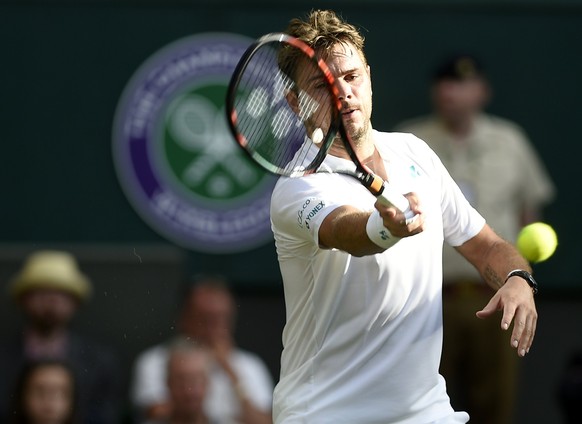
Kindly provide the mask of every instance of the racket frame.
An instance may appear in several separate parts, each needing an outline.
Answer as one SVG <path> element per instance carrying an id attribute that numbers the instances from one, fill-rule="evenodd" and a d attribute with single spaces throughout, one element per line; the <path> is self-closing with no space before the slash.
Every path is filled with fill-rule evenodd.
<path id="1" fill-rule="evenodd" d="M 314 50 L 301 40 L 283 33 L 270 33 L 261 37 L 256 41 L 244 52 L 233 73 L 227 90 L 226 103 L 226 112 L 228 124 L 236 142 L 250 157 L 264 169 L 274 174 L 293 178 L 308 175 L 316 172 L 326 156 L 339 130 L 341 122 L 340 112 L 341 104 L 333 105 L 332 110 L 333 114 L 329 128 L 324 139 L 319 145 L 319 150 L 315 157 L 307 167 L 299 169 L 288 169 L 279 167 L 264 159 L 260 154 L 248 148 L 248 142 L 245 136 L 238 131 L 238 119 L 235 102 L 237 91 L 241 78 L 256 52 L 264 46 L 273 43 L 286 43 L 301 50 L 324 74 L 330 90 L 331 98 L 339 102 L 338 97 L 339 92 L 334 82 L 335 80 L 328 67 L 322 59 L 317 59 Z"/>
<path id="2" fill-rule="evenodd" d="M 375 174 L 366 166 L 362 163 L 355 150 L 341 118 L 341 111 L 342 107 L 336 80 L 323 58 L 318 58 L 315 50 L 303 41 L 284 33 L 270 33 L 261 37 L 248 48 L 242 56 L 235 69 L 228 88 L 226 100 L 226 107 L 227 119 L 231 131 L 238 145 L 257 163 L 266 170 L 275 174 L 294 178 L 317 172 L 319 167 L 327 155 L 338 131 L 344 147 L 353 163 L 356 167 L 356 171 L 344 170 L 334 170 L 330 172 L 347 175 L 355 178 L 385 205 L 394 206 L 405 214 L 407 223 L 412 222 L 415 216 L 411 210 L 407 199 L 388 185 L 382 178 Z M 237 115 L 234 103 L 238 85 L 245 70 L 249 64 L 256 51 L 265 45 L 275 42 L 288 44 L 300 50 L 321 70 L 329 89 L 333 100 L 331 124 L 325 139 L 321 144 L 314 160 L 305 169 L 289 171 L 275 166 L 262 158 L 262 156 L 247 148 L 248 141 L 237 129 Z"/>

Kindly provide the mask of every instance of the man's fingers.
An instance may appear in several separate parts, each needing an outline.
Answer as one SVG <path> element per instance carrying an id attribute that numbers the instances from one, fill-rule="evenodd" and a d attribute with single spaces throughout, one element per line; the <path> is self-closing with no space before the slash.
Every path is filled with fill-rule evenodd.
<path id="1" fill-rule="evenodd" d="M 535 332 L 535 321 L 532 317 L 528 317 L 527 323 L 523 333 L 522 334 L 522 340 L 521 340 L 518 352 L 522 357 L 527 354 L 532 344 Z"/>
<path id="2" fill-rule="evenodd" d="M 528 353 L 532 345 L 537 325 L 537 312 L 530 292 L 527 298 L 523 298 L 510 291 L 506 290 L 504 285 L 484 308 L 476 313 L 477 317 L 484 318 L 491 316 L 497 310 L 503 309 L 501 324 L 502 330 L 507 330 L 512 327 L 510 342 L 511 346 L 516 349 L 518 355 L 522 357 Z"/>
<path id="3" fill-rule="evenodd" d="M 537 317 L 536 313 L 530 313 L 527 311 L 519 311 L 515 314 L 511 338 L 511 346 L 517 350 L 517 354 L 522 357 L 526 355 L 531 347 L 534 338 L 537 322 Z"/>
<path id="4" fill-rule="evenodd" d="M 531 335 L 528 346 L 527 346 L 526 350 L 526 354 L 530 352 L 529 351 L 533 343 L 534 338 L 537 327 L 537 313 L 532 319 L 532 330 Z"/>
<path id="5" fill-rule="evenodd" d="M 515 306 L 511 305 L 505 305 L 503 311 L 503 315 L 501 321 L 501 326 L 502 330 L 508 330 L 510 327 L 515 317 L 516 310 Z M 520 336 L 525 326 L 525 322 L 521 322 L 521 328 L 519 328 L 520 324 L 517 321 L 513 323 L 513 330 L 510 341 L 513 348 L 517 348 L 519 344 Z"/>
<path id="6" fill-rule="evenodd" d="M 486 318 L 490 316 L 500 309 L 498 302 L 495 297 L 493 297 L 484 308 L 476 313 L 476 316 L 481 319 Z"/>

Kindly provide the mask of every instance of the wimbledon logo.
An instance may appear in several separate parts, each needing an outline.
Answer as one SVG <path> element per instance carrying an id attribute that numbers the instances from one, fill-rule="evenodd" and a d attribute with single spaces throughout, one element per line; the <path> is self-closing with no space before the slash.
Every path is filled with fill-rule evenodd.
<path id="1" fill-rule="evenodd" d="M 224 100 L 230 78 L 239 59 L 252 40 L 239 35 L 223 33 L 208 33 L 185 38 L 171 44 L 156 53 L 141 66 L 130 80 L 124 91 L 116 112 L 113 134 L 113 152 L 115 168 L 123 190 L 138 214 L 159 234 L 183 247 L 210 253 L 232 253 L 254 248 L 272 239 L 269 217 L 269 201 L 275 179 L 257 168 L 234 143 L 228 130 L 224 110 Z"/>

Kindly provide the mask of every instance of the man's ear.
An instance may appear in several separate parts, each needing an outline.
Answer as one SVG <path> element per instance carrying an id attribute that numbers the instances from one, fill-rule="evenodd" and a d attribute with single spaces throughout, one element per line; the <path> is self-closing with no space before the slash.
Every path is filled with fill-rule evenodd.
<path id="1" fill-rule="evenodd" d="M 286 94 L 285 97 L 287 102 L 291 108 L 294 113 L 299 116 L 300 114 L 299 101 L 297 93 L 293 90 L 289 90 Z"/>
<path id="2" fill-rule="evenodd" d="M 488 81 L 483 79 L 481 82 L 482 88 L 481 86 L 482 94 L 482 107 L 483 107 L 487 106 L 490 102 L 493 95 L 492 88 Z"/>

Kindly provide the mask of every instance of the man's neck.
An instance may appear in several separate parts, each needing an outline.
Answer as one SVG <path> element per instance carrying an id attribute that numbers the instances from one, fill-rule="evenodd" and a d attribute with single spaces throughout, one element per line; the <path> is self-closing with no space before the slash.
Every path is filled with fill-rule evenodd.
<path id="1" fill-rule="evenodd" d="M 359 140 L 353 141 L 352 145 L 359 159 L 363 161 L 365 158 L 369 158 L 374 154 L 375 150 L 375 146 L 371 131 L 368 131 L 366 135 Z M 348 160 L 351 160 L 350 156 L 345 148 L 342 140 L 336 139 L 333 143 L 328 153 L 328 154 Z"/>
<path id="2" fill-rule="evenodd" d="M 446 129 L 453 137 L 457 141 L 462 142 L 466 140 L 469 136 L 473 130 L 475 117 L 473 116 L 469 116 L 456 120 L 443 120 Z"/>
<path id="3" fill-rule="evenodd" d="M 388 177 L 384 162 L 378 150 L 375 147 L 371 155 L 362 160 L 363 165 L 371 170 L 375 174 L 381 177 L 384 181 L 388 181 Z"/>
<path id="4" fill-rule="evenodd" d="M 170 422 L 170 424 L 208 424 L 208 419 L 203 415 L 205 414 L 199 413 L 201 414 L 188 415 L 190 416 L 171 417 Z"/>
<path id="5" fill-rule="evenodd" d="M 25 330 L 24 335 L 24 347 L 26 356 L 34 358 L 37 357 L 46 357 L 61 358 L 65 356 L 69 338 L 65 329 L 60 327 L 47 331 L 42 331 L 38 329 L 32 328 Z"/>
<path id="6" fill-rule="evenodd" d="M 32 326 L 28 325 L 25 330 L 25 336 L 33 338 L 40 340 L 44 340 L 48 341 L 64 337 L 67 333 L 66 327 L 60 326 L 56 326 L 43 328 L 36 326 Z"/>

